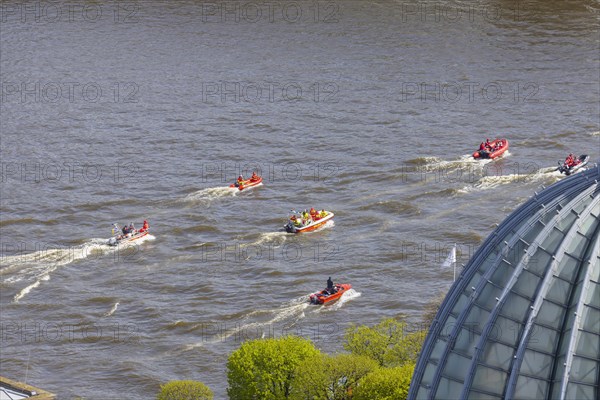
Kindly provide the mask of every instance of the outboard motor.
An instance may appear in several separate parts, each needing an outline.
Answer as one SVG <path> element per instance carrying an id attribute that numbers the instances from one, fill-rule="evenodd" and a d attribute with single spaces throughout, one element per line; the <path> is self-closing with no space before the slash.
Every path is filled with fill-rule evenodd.
<path id="1" fill-rule="evenodd" d="M 294 227 L 292 223 L 293 222 L 288 222 L 284 227 L 285 231 L 289 233 L 293 233 L 294 231 Z"/>

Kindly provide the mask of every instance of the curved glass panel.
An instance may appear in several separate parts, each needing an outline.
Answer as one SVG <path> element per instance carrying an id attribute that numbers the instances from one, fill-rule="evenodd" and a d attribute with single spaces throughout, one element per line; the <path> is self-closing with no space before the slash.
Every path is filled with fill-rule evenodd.
<path id="1" fill-rule="evenodd" d="M 464 282 L 460 280 L 453 286 L 437 317 L 440 329 L 432 330 L 421 353 L 410 387 L 409 399 L 504 399 L 598 399 L 600 378 L 600 254 L 600 167 L 594 167 L 562 180 L 539 193 L 509 216 L 486 240 L 464 271 Z"/>

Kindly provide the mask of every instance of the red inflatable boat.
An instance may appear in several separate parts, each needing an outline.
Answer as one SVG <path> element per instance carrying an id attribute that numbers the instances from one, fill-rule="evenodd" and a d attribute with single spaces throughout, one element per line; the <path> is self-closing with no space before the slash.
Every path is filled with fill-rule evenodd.
<path id="1" fill-rule="evenodd" d="M 486 159 L 493 159 L 498 157 L 508 150 L 509 144 L 507 139 L 495 139 L 495 140 L 486 145 L 484 144 L 485 148 L 477 151 L 473 153 L 473 157 L 477 159 L 477 158 Z"/>
<path id="2" fill-rule="evenodd" d="M 245 189 L 257 186 L 261 184 L 262 182 L 262 177 L 258 176 L 258 177 L 245 180 L 230 185 L 230 189 L 236 187 L 241 191 Z"/>
<path id="3" fill-rule="evenodd" d="M 341 297 L 347 290 L 351 289 L 351 284 L 334 284 L 334 290 L 332 294 L 326 289 L 316 293 L 310 294 L 310 302 L 313 304 L 324 304 L 335 301 Z"/>

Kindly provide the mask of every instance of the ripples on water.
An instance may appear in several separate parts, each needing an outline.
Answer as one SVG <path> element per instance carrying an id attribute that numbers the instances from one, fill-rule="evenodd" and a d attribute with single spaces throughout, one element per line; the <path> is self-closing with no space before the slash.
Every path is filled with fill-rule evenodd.
<path id="1" fill-rule="evenodd" d="M 208 384 L 220 399 L 226 396 L 226 357 L 243 340 L 294 333 L 309 338 L 325 351 L 340 351 L 344 329 L 351 323 L 372 324 L 384 317 L 405 314 L 416 324 L 424 304 L 451 285 L 452 271 L 439 269 L 452 245 L 457 244 L 459 263 L 465 262 L 500 221 L 539 188 L 561 179 L 554 166 L 570 152 L 587 152 L 599 160 L 598 5 L 589 1 L 528 3 L 515 20 L 511 2 L 480 2 L 473 17 L 452 22 L 413 15 L 403 2 L 333 2 L 339 12 L 337 23 L 313 22 L 313 3 L 297 2 L 304 12 L 300 22 L 204 22 L 198 2 L 140 2 L 136 23 L 115 23 L 115 11 L 128 12 L 102 1 L 102 19 L 34 23 L 8 14 L 2 24 L 1 75 L 5 90 L 8 84 L 94 83 L 104 94 L 94 103 L 80 96 L 48 103 L 41 95 L 6 95 L 2 102 L 2 191 L 0 295 L 3 327 L 2 374 L 30 382 L 65 396 L 151 398 L 160 384 L 172 379 L 198 379 Z M 335 224 L 310 234 L 294 236 L 281 231 L 290 210 L 314 206 L 335 211 Z M 153 237 L 126 250 L 105 247 L 112 223 L 149 219 Z M 323 287 L 328 276 L 355 287 L 333 306 L 307 306 L 307 295 Z M 504 97 L 490 102 L 478 91 L 454 101 L 435 93 L 444 83 L 500 86 Z M 475 161 L 469 156 L 484 137 L 509 137 L 511 151 L 500 160 Z M 247 90 L 262 85 L 264 96 L 256 101 L 206 95 L 206 90 L 228 88 L 222 82 L 236 82 Z M 241 192 L 226 187 L 240 173 L 249 174 L 255 169 L 262 171 L 264 186 Z M 303 90 L 300 100 L 286 101 L 279 90 L 269 99 L 269 81 Z M 506 12 L 498 18 L 483 18 L 481 11 L 497 7 Z M 431 12 L 438 2 L 419 2 Z M 472 7 L 471 3 L 455 2 L 449 7 Z M 422 96 L 420 83 L 431 91 Z"/>

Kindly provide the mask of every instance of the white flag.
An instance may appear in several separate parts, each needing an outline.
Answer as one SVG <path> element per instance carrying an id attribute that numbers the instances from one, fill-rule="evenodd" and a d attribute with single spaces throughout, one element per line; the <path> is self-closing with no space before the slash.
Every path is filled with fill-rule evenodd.
<path id="1" fill-rule="evenodd" d="M 452 266 L 456 263 L 456 245 L 454 245 L 450 251 L 450 252 L 446 259 L 442 265 L 442 268 L 448 268 Z"/>

